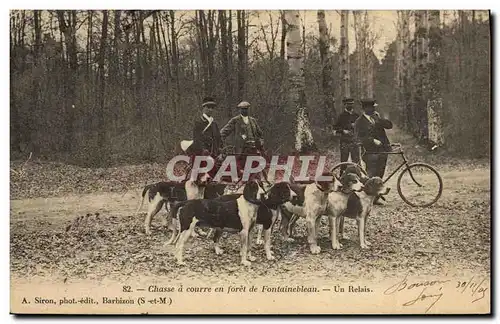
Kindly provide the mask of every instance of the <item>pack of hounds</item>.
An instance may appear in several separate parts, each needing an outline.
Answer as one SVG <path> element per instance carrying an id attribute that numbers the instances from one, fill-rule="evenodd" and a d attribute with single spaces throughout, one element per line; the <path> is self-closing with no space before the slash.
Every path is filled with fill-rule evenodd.
<path id="1" fill-rule="evenodd" d="M 148 211 L 145 218 L 145 235 L 151 235 L 151 223 L 154 216 L 165 206 L 167 212 L 162 224 L 173 232 L 166 245 L 175 245 L 175 257 L 179 265 L 185 265 L 183 254 L 186 241 L 199 235 L 212 235 L 215 253 L 220 256 L 223 252 L 219 245 L 223 232 L 239 234 L 241 263 L 246 266 L 257 259 L 252 254 L 252 233 L 254 228 L 258 228 L 257 243 L 263 244 L 267 260 L 274 260 L 271 241 L 273 227 L 280 219 L 280 231 L 286 241 L 293 241 L 293 232 L 296 221 L 301 217 L 305 219 L 307 225 L 308 243 L 312 254 L 318 254 L 321 250 L 317 243 L 318 232 L 322 216 L 327 216 L 329 221 L 329 230 L 332 249 L 342 249 L 339 239 L 343 234 L 344 217 L 356 219 L 358 230 L 360 248 L 365 249 L 371 245 L 366 239 L 366 223 L 375 199 L 388 193 L 390 189 L 385 187 L 381 178 L 377 177 L 367 178 L 358 166 L 350 165 L 340 177 L 334 175 L 331 182 L 315 181 L 309 184 L 297 184 L 285 182 L 270 183 L 252 179 L 238 188 L 231 188 L 226 184 L 210 182 L 210 175 L 200 174 L 197 179 L 184 182 L 161 182 L 145 185 L 137 212 L 139 212 L 146 197 L 148 202 Z M 204 232 L 202 228 L 208 228 L 208 233 Z M 201 234 L 195 232 L 196 227 Z"/>

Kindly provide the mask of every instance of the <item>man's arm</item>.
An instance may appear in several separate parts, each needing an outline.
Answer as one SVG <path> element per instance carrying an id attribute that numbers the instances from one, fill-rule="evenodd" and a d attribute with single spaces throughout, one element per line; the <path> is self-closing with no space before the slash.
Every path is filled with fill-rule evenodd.
<path id="1" fill-rule="evenodd" d="M 379 113 L 377 111 L 374 115 L 376 122 L 377 123 L 381 125 L 384 129 L 392 129 L 393 125 L 391 121 L 388 119 L 381 117 Z"/>
<path id="2" fill-rule="evenodd" d="M 193 128 L 193 143 L 194 149 L 198 152 L 202 150 L 204 146 L 204 142 L 203 144 L 204 139 L 203 134 L 203 130 L 205 126 L 203 123 L 195 121 Z"/>
<path id="3" fill-rule="evenodd" d="M 253 118 L 255 126 L 256 132 L 256 136 L 257 138 L 262 140 L 263 138 L 263 132 L 258 123 L 257 124 L 257 120 L 254 118 Z"/>
<path id="4" fill-rule="evenodd" d="M 229 120 L 229 122 L 220 130 L 221 140 L 223 141 L 234 131 L 236 122 L 236 118 L 234 117 Z"/>
<path id="5" fill-rule="evenodd" d="M 344 117 L 343 119 L 344 115 L 342 114 L 341 114 L 334 125 L 333 126 L 334 132 L 335 130 L 337 134 L 341 134 L 342 132 L 345 128 L 344 123 L 345 125 Z"/>

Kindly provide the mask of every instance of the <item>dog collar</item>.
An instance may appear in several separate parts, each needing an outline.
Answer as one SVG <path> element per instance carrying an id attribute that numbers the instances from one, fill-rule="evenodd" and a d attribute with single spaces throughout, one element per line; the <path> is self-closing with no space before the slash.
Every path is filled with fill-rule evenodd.
<path id="1" fill-rule="evenodd" d="M 331 190 L 324 189 L 316 183 L 316 186 L 320 191 L 325 192 L 329 191 Z"/>
<path id="2" fill-rule="evenodd" d="M 347 190 L 343 188 L 341 188 L 340 191 L 341 192 L 345 194 L 349 194 L 351 193 L 364 191 L 364 188 L 360 190 L 352 190 L 354 189 Z"/>

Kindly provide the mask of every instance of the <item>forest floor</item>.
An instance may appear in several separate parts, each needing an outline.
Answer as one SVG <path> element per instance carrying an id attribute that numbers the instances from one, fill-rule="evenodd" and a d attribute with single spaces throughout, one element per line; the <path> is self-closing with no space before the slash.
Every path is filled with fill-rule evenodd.
<path id="1" fill-rule="evenodd" d="M 444 184 L 443 194 L 436 204 L 428 208 L 415 208 L 405 204 L 398 195 L 394 177 L 388 184 L 392 189 L 385 206 L 376 206 L 369 220 L 367 234 L 372 246 L 370 250 L 361 250 L 358 243 L 355 222 L 347 220 L 344 247 L 339 251 L 333 251 L 330 246 L 325 219 L 319 235 L 320 255 L 311 255 L 307 244 L 305 224 L 301 219 L 298 223 L 295 242 L 285 242 L 277 231 L 273 235 L 273 249 L 277 260 L 266 261 L 263 246 L 253 246 L 257 259 L 249 268 L 239 264 L 238 237 L 230 234 L 221 244 L 226 253 L 220 256 L 215 255 L 207 238 L 196 238 L 185 248 L 187 266 L 181 267 L 175 264 L 172 247 L 163 246 L 168 237 L 161 229 L 159 216 L 153 221 L 152 236 L 145 237 L 143 228 L 145 207 L 138 216 L 136 212 L 143 184 L 162 180 L 164 165 L 156 164 L 96 169 L 89 169 L 57 163 L 32 160 L 11 162 L 10 261 L 12 281 L 22 281 L 31 278 L 65 280 L 122 280 L 141 277 L 175 280 L 195 279 L 210 283 L 258 280 L 275 283 L 293 281 L 307 281 L 313 278 L 331 278 L 351 280 L 362 278 L 366 280 L 399 276 L 403 273 L 418 275 L 435 275 L 445 273 L 460 273 L 490 274 L 490 237 L 491 233 L 490 174 L 490 160 L 460 160 L 431 155 L 402 134 L 396 134 L 391 140 L 404 143 L 409 161 L 431 163 L 441 174 Z M 77 228 L 65 231 L 77 216 L 100 213 L 99 218 L 91 217 Z M 388 171 L 396 166 L 398 157 L 389 157 Z"/>

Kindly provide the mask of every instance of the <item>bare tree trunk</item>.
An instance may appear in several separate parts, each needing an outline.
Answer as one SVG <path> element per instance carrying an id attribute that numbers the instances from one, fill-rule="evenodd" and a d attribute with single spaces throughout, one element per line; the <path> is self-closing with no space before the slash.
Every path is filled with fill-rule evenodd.
<path id="1" fill-rule="evenodd" d="M 32 92 L 31 96 L 32 100 L 32 107 L 29 115 L 30 117 L 31 130 L 30 135 L 31 141 L 33 145 L 33 151 L 38 154 L 37 145 L 33 140 L 36 136 L 35 131 L 38 130 L 40 122 L 40 98 L 41 100 L 40 91 L 40 80 L 43 78 L 33 77 L 32 84 Z M 34 75 L 42 74 L 42 70 L 40 59 L 40 53 L 42 45 L 41 38 L 41 10 L 34 10 L 33 14 L 34 14 L 35 41 L 34 52 L 34 60 L 33 69 Z"/>
<path id="2" fill-rule="evenodd" d="M 121 10 L 114 10 L 114 29 L 113 46 L 112 50 L 113 56 L 109 62 L 110 66 L 110 70 L 109 77 L 111 81 L 112 86 L 118 89 L 123 89 L 123 84 L 120 80 L 122 79 L 120 73 L 119 66 L 120 66 L 119 62 L 120 52 L 118 45 L 120 41 L 122 28 L 121 27 Z M 120 111 L 122 108 L 121 100 L 121 96 L 112 96 L 111 103 L 110 120 L 112 127 L 113 131 L 117 131 L 117 126 L 120 122 L 120 118 L 121 116 Z"/>
<path id="3" fill-rule="evenodd" d="M 350 91 L 350 74 L 349 51 L 349 40 L 348 35 L 349 19 L 348 21 L 349 14 L 349 10 L 341 10 L 341 23 L 340 32 L 341 36 L 340 41 L 340 56 L 341 64 L 340 64 L 342 80 L 341 95 L 342 98 L 347 98 L 351 96 Z"/>
<path id="4" fill-rule="evenodd" d="M 334 92 L 332 86 L 332 78 L 331 80 L 332 70 L 329 49 L 330 46 L 328 28 L 325 19 L 325 14 L 324 10 L 318 10 L 317 14 L 319 31 L 319 45 L 322 68 L 322 77 L 323 99 L 325 123 L 329 128 L 333 124 L 336 119 L 336 116 L 334 100 Z"/>
<path id="5" fill-rule="evenodd" d="M 287 29 L 286 21 L 285 16 L 285 11 L 283 11 L 280 13 L 281 17 L 282 28 L 281 33 L 281 40 L 280 45 L 281 43 L 280 50 L 280 56 L 284 61 L 285 59 L 285 49 L 286 45 Z"/>
<path id="6" fill-rule="evenodd" d="M 17 72 L 16 59 L 11 58 L 9 64 L 10 62 L 10 69 L 11 73 L 9 90 L 10 94 L 10 147 L 11 151 L 21 152 L 21 143 L 22 141 L 19 108 L 17 102 L 17 97 L 15 89 L 13 80 L 17 77 Z M 11 14 L 10 27 L 11 32 L 9 33 L 10 43 L 10 54 L 15 53 L 16 43 L 15 35 L 12 33 L 15 29 L 15 17 Z"/>
<path id="7" fill-rule="evenodd" d="M 216 10 L 208 10 L 208 26 L 207 49 L 207 53 L 208 51 L 207 59 L 209 74 L 209 93 L 213 94 L 215 91 L 215 84 L 214 80 L 215 72 L 215 65 L 214 65 L 216 53 L 216 46 L 218 39 L 218 34 L 219 34 L 217 26 L 215 22 L 215 16 Z"/>
<path id="8" fill-rule="evenodd" d="M 88 16 L 87 37 L 86 58 L 87 77 L 87 81 L 91 79 L 91 71 L 92 63 L 91 65 L 92 47 L 92 40 L 93 32 L 92 34 L 93 28 L 93 12 L 92 10 L 88 10 Z"/>
<path id="9" fill-rule="evenodd" d="M 226 13 L 225 10 L 219 10 L 219 21 L 221 37 L 221 61 L 225 90 L 225 98 L 224 102 L 226 106 L 226 114 L 227 118 L 231 118 L 233 114 L 232 115 L 231 94 L 231 83 L 230 76 L 231 72 L 229 68 L 228 47 L 228 33 Z"/>
<path id="10" fill-rule="evenodd" d="M 440 81 L 442 77 L 442 67 L 443 63 L 440 56 L 442 44 L 441 43 L 440 14 L 439 10 L 433 10 L 429 12 L 429 53 L 428 64 L 429 82 L 427 108 L 429 140 L 439 145 L 443 145 L 444 143 L 443 124 L 442 126 L 443 102 L 441 92 Z"/>
<path id="11" fill-rule="evenodd" d="M 245 72 L 246 62 L 246 34 L 245 11 L 239 9 L 237 12 L 238 34 L 237 32 L 238 48 L 238 99 L 239 101 L 244 100 L 245 94 L 245 78 L 246 70 Z"/>
<path id="12" fill-rule="evenodd" d="M 425 38 L 427 32 L 425 28 L 425 16 L 423 11 L 417 10 L 415 13 L 415 27 L 416 55 L 415 78 L 416 83 L 413 107 L 413 111 L 414 125 L 413 130 L 414 134 L 418 139 L 423 140 L 426 136 L 426 104 L 424 97 L 425 69 L 424 62 L 425 64 Z"/>
<path id="13" fill-rule="evenodd" d="M 228 67 L 230 84 L 229 85 L 229 97 L 230 99 L 229 104 L 232 108 L 235 102 L 234 97 L 234 90 L 233 86 L 234 82 L 233 74 L 234 76 L 233 65 L 233 41 L 232 30 L 233 32 L 232 23 L 232 18 L 233 18 L 231 9 L 229 11 L 227 21 L 228 25 L 227 29 L 228 49 Z"/>
<path id="14" fill-rule="evenodd" d="M 394 84 L 395 88 L 394 95 L 397 112 L 398 120 L 403 116 L 403 88 L 402 77 L 403 73 L 402 69 L 403 63 L 403 49 L 402 26 L 402 18 L 401 11 L 397 11 L 397 20 L 396 27 L 397 25 L 396 48 L 395 58 L 394 75 Z"/>
<path id="15" fill-rule="evenodd" d="M 76 80 L 78 65 L 77 59 L 76 38 L 76 11 L 68 11 L 68 22 L 66 19 L 64 10 L 59 10 L 57 11 L 60 30 L 64 36 L 69 64 L 69 69 L 66 69 L 66 81 L 64 106 L 63 108 L 65 119 L 65 133 L 63 147 L 64 152 L 70 152 L 74 146 L 74 114 L 76 89 Z"/>
<path id="16" fill-rule="evenodd" d="M 202 10 L 197 11 L 198 15 L 198 37 L 200 52 L 202 66 L 203 76 L 203 85 L 205 94 L 212 95 L 211 91 L 210 76 L 209 64 L 208 59 L 208 39 L 207 20 L 205 14 L 206 13 Z"/>
<path id="17" fill-rule="evenodd" d="M 171 49 L 172 55 L 171 55 L 173 75 L 174 81 L 173 79 L 174 89 L 174 115 L 177 119 L 180 102 L 180 90 L 179 69 L 179 65 L 178 42 L 178 37 L 175 26 L 175 13 L 174 9 L 169 11 L 170 19 L 170 26 L 171 30 L 170 34 L 171 38 Z"/>
<path id="18" fill-rule="evenodd" d="M 169 52 L 168 48 L 172 49 L 172 44 L 171 39 L 169 42 L 169 37 L 166 37 L 165 33 L 165 29 L 169 30 L 168 29 L 170 23 L 169 22 L 170 20 L 168 16 L 166 18 L 166 25 L 164 28 L 161 18 L 159 21 L 159 27 L 158 27 L 160 31 L 162 36 L 162 40 L 165 45 L 165 56 L 166 76 L 167 90 L 171 92 L 171 88 L 169 87 L 170 81 L 171 81 L 173 77 L 171 71 L 172 70 L 171 65 L 171 54 L 169 54 Z M 176 116 L 173 117 L 176 118 Z"/>
<path id="19" fill-rule="evenodd" d="M 99 80 L 99 99 L 98 122 L 98 136 L 97 143 L 100 148 L 104 148 L 106 141 L 106 118 L 105 97 L 106 89 L 105 70 L 104 66 L 105 62 L 107 44 L 108 24 L 108 13 L 107 9 L 102 11 L 103 15 L 102 26 L 101 32 L 102 31 L 99 50 L 98 70 Z M 102 157 L 102 154 L 106 154 L 107 150 L 104 149 L 99 152 Z"/>
<path id="20" fill-rule="evenodd" d="M 410 13 L 409 11 L 401 11 L 402 21 L 402 84 L 403 96 L 402 100 L 403 104 L 403 127 L 408 130 L 409 128 L 409 111 L 411 103 L 411 99 L 410 80 L 411 66 L 410 62 L 411 60 L 410 37 L 409 25 Z"/>
<path id="21" fill-rule="evenodd" d="M 141 39 L 143 23 L 142 25 L 142 11 L 139 11 L 139 21 L 135 21 L 134 25 L 135 33 L 136 54 L 135 71 L 136 82 L 135 87 L 135 117 L 141 130 L 143 129 L 143 96 L 144 74 L 143 59 L 144 61 L 144 54 L 141 50 L 142 39 Z"/>
<path id="22" fill-rule="evenodd" d="M 364 73 L 363 74 L 364 78 L 365 96 L 368 98 L 374 98 L 374 67 L 373 44 L 373 38 L 370 34 L 370 27 L 368 15 L 368 11 L 365 10 L 362 18 L 363 20 L 362 25 L 364 61 L 363 68 Z"/>
<path id="23" fill-rule="evenodd" d="M 357 87 L 357 95 L 362 98 L 366 97 L 365 77 L 363 71 L 366 71 L 365 66 L 365 51 L 363 30 L 362 19 L 362 13 L 359 11 L 353 11 L 354 23 L 356 43 L 357 73 L 356 83 Z"/>
<path id="24" fill-rule="evenodd" d="M 289 67 L 290 98 L 289 100 L 291 107 L 296 113 L 295 147 L 296 151 L 300 153 L 316 151 L 316 147 L 314 142 L 306 106 L 304 67 L 304 57 L 302 51 L 300 29 L 300 20 L 298 10 L 288 10 L 285 17 L 288 30 L 287 58 Z"/>

